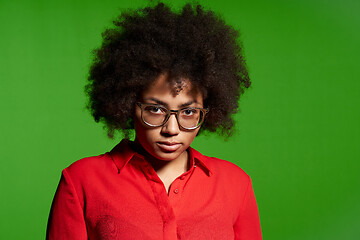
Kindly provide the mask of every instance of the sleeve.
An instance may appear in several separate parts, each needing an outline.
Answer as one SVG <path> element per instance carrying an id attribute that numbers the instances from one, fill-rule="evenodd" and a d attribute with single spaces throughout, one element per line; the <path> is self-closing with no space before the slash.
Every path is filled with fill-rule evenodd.
<path id="1" fill-rule="evenodd" d="M 71 180 L 70 176 L 65 169 L 62 174 L 57 190 L 54 197 L 48 221 L 47 231 L 46 238 L 48 240 L 83 240 L 88 239 L 86 225 L 84 217 L 83 206 L 85 204 L 80 203 L 78 195 Z"/>
<path id="2" fill-rule="evenodd" d="M 237 219 L 234 225 L 235 240 L 261 240 L 262 238 L 258 209 L 250 177 L 249 178 L 248 186 L 244 198 L 243 202 Z"/>

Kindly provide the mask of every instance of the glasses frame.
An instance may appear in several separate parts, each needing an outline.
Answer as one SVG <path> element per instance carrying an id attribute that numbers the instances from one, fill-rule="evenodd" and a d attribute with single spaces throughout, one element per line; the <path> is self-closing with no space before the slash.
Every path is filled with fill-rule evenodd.
<path id="1" fill-rule="evenodd" d="M 160 127 L 166 124 L 168 121 L 171 115 L 171 114 L 175 114 L 177 122 L 179 126 L 180 127 L 187 130 L 194 130 L 200 127 L 204 121 L 205 119 L 206 114 L 210 111 L 209 110 L 208 108 L 186 107 L 182 108 L 178 110 L 173 110 L 169 109 L 164 106 L 160 104 L 145 103 L 137 102 L 135 103 L 140 107 L 141 111 L 141 118 L 142 122 L 148 126 L 153 127 Z M 196 109 L 200 110 L 203 114 L 203 116 L 201 122 L 195 127 L 190 128 L 184 127 L 180 124 L 179 119 L 179 112 L 186 109 Z M 145 106 L 157 106 L 163 108 L 167 110 L 165 119 L 164 120 L 162 124 L 156 125 L 151 124 L 147 122 L 143 119 L 143 107 Z"/>

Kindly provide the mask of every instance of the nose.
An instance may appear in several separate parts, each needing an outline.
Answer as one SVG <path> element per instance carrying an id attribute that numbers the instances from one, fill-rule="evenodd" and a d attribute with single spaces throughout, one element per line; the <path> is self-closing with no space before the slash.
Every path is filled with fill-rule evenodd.
<path id="1" fill-rule="evenodd" d="M 176 118 L 176 116 L 175 114 L 171 114 L 168 120 L 162 127 L 161 131 L 164 135 L 165 134 L 173 136 L 171 135 L 176 135 L 180 133 L 180 128 Z"/>

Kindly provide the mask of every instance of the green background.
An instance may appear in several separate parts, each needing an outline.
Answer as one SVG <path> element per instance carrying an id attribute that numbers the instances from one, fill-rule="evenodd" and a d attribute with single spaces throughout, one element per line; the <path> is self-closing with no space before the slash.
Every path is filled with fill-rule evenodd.
<path id="1" fill-rule="evenodd" d="M 360 239 L 360 180 L 359 173 L 360 147 L 360 72 L 359 68 L 360 42 L 360 1 L 342 0 L 296 0 L 251 1 L 210 0 L 200 2 L 218 12 L 229 23 L 241 30 L 248 65 L 253 84 L 241 100 L 241 113 L 237 115 L 237 134 L 226 142 L 216 136 L 199 136 L 192 145 L 204 154 L 229 160 L 239 165 L 252 177 L 260 213 L 264 240 L 342 239 Z M 44 239 L 47 219 L 53 195 L 60 177 L 61 170 L 79 158 L 100 154 L 111 149 L 120 139 L 108 140 L 101 125 L 94 122 L 85 108 L 86 99 L 83 91 L 91 59 L 90 51 L 100 45 L 102 32 L 122 8 L 145 6 L 146 1 L 108 0 L 104 1 L 66 0 L 7 1 L 0 0 L 0 22 L 1 26 L 0 49 L 0 106 L 1 112 L 0 137 L 0 195 L 0 239 Z M 175 6 L 180 6 L 182 1 L 173 1 Z"/>

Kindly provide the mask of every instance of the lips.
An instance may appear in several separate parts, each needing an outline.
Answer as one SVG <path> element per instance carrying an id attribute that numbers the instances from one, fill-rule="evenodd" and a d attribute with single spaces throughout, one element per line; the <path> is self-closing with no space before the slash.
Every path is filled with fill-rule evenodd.
<path id="1" fill-rule="evenodd" d="M 156 143 L 157 145 L 162 151 L 167 152 L 173 152 L 177 150 L 181 147 L 181 143 L 165 141 L 161 141 Z"/>

